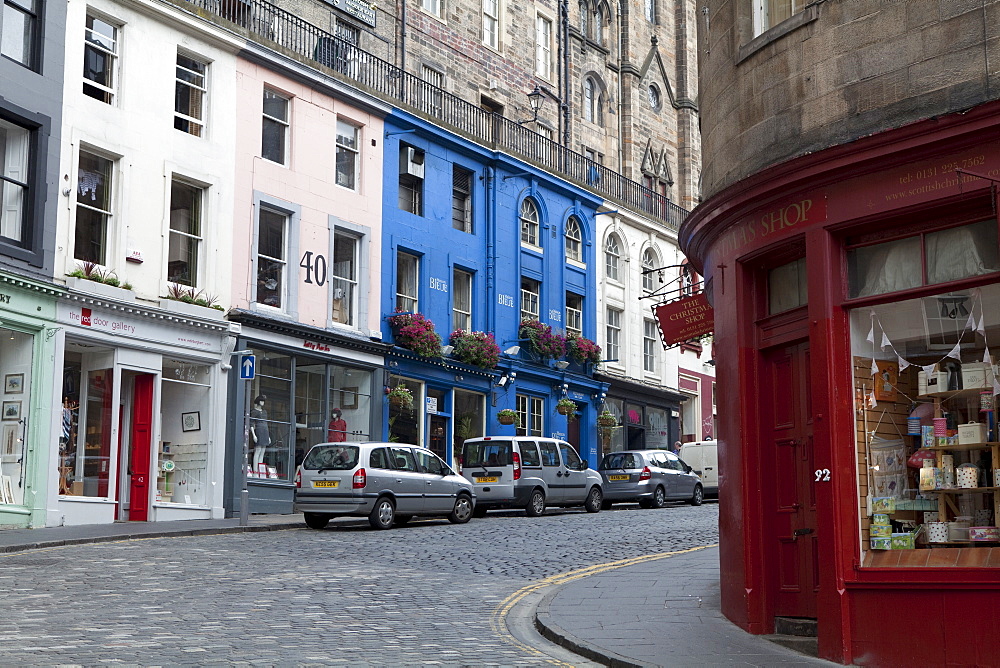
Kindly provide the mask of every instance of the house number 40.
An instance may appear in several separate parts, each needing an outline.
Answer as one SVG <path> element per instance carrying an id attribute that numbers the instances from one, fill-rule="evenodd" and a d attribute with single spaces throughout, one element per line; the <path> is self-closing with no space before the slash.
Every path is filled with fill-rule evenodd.
<path id="1" fill-rule="evenodd" d="M 819 469 L 815 471 L 815 481 L 818 482 L 822 481 L 825 482 L 830 481 L 831 473 L 829 469 Z"/>

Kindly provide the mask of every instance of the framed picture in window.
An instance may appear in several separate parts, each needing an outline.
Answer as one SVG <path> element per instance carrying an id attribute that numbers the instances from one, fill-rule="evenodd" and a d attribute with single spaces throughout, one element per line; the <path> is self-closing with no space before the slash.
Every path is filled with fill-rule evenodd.
<path id="1" fill-rule="evenodd" d="M 8 394 L 18 394 L 23 392 L 24 374 L 22 373 L 17 373 L 15 374 L 7 374 L 4 378 L 4 391 Z"/>
<path id="2" fill-rule="evenodd" d="M 2 401 L 2 409 L 0 409 L 0 417 L 3 421 L 20 420 L 21 416 L 21 401 Z"/>
<path id="3" fill-rule="evenodd" d="M 200 418 L 200 412 L 194 410 L 194 412 L 181 413 L 182 423 L 182 431 L 186 432 L 193 431 L 197 431 L 201 429 Z"/>
<path id="4" fill-rule="evenodd" d="M 893 361 L 876 360 L 876 364 L 878 369 L 878 375 L 875 379 L 874 392 L 876 401 L 895 402 L 898 397 L 897 387 L 898 379 L 898 371 L 899 367 L 897 362 Z"/>
<path id="5" fill-rule="evenodd" d="M 358 387 L 346 387 L 341 390 L 341 408 L 345 410 L 350 409 L 358 409 Z"/>
<path id="6" fill-rule="evenodd" d="M 18 446 L 19 442 L 17 437 L 18 425 L 14 424 L 5 424 L 2 430 L 2 441 L 0 441 L 0 454 L 4 457 L 9 457 L 17 454 Z"/>

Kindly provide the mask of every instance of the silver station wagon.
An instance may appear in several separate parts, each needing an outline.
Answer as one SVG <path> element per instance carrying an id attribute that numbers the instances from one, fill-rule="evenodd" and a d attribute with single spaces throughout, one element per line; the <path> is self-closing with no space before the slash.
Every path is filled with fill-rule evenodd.
<path id="1" fill-rule="evenodd" d="M 303 513 L 306 524 L 313 529 L 323 529 L 334 516 L 366 516 L 374 529 L 389 529 L 395 524 L 403 524 L 415 516 L 443 516 L 453 523 L 466 523 L 471 519 L 475 506 L 475 496 L 472 483 L 453 472 L 451 468 L 431 451 L 418 446 L 398 443 L 325 443 L 312 446 L 296 473 L 294 511 Z"/>
<path id="2" fill-rule="evenodd" d="M 598 468 L 604 482 L 604 494 L 603 507 L 608 510 L 614 502 L 638 502 L 642 508 L 660 508 L 669 500 L 684 500 L 694 505 L 701 505 L 704 494 L 703 485 L 698 475 L 686 464 L 674 454 L 664 450 L 633 450 L 607 453 Z"/>

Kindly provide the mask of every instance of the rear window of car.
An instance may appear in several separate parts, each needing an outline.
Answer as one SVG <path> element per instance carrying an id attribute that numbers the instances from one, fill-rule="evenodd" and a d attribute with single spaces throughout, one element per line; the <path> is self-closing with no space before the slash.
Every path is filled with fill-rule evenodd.
<path id="1" fill-rule="evenodd" d="M 523 466 L 532 467 L 537 467 L 541 466 L 540 460 L 536 444 L 533 442 L 527 441 L 523 441 L 519 443 L 522 464 Z"/>
<path id="2" fill-rule="evenodd" d="M 601 469 L 635 469 L 639 467 L 638 459 L 634 453 L 611 453 L 605 456 L 601 464 Z"/>
<path id="3" fill-rule="evenodd" d="M 345 445 L 320 445 L 312 448 L 305 458 L 302 464 L 304 469 L 313 470 L 351 470 L 357 466 L 360 450 L 359 446 Z"/>
<path id="4" fill-rule="evenodd" d="M 512 445 L 510 441 L 500 441 L 492 440 L 485 441 L 466 442 L 463 448 L 462 467 L 482 466 L 502 466 L 511 464 Z"/>

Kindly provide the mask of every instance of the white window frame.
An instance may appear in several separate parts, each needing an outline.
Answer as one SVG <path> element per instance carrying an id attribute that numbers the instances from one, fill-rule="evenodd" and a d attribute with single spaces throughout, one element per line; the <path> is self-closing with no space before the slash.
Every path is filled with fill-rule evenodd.
<path id="1" fill-rule="evenodd" d="M 581 337 L 583 336 L 583 324 L 582 320 L 583 306 L 583 296 L 572 293 L 566 293 L 565 320 L 565 327 L 568 334 L 574 334 Z"/>
<path id="2" fill-rule="evenodd" d="M 642 288 L 644 292 L 651 293 L 655 290 L 654 271 L 648 271 L 656 269 L 658 262 L 658 257 L 655 251 L 651 248 L 646 248 L 643 252 L 641 264 L 641 271 L 647 273 L 641 273 L 642 283 Z"/>
<path id="3" fill-rule="evenodd" d="M 516 429 L 516 434 L 522 436 L 530 436 L 541 437 L 543 433 L 543 410 L 544 402 L 542 398 L 521 394 L 516 395 L 515 403 L 520 425 Z"/>
<path id="4" fill-rule="evenodd" d="M 258 300 L 259 294 L 256 287 L 253 294 L 253 300 L 257 305 L 281 311 L 287 310 L 289 298 L 289 253 L 291 246 L 290 234 L 292 213 L 277 207 L 264 203 L 258 209 L 257 223 L 255 233 L 255 240 L 254 275 L 259 285 L 261 259 L 274 263 L 280 267 L 281 271 L 280 279 L 279 304 L 269 304 Z M 265 211 L 282 217 L 282 247 L 281 251 L 284 256 L 279 258 L 263 254 L 260 249 L 260 217 Z"/>
<path id="5" fill-rule="evenodd" d="M 565 235 L 565 249 L 567 260 L 578 263 L 583 264 L 583 249 L 582 230 L 579 220 L 574 216 L 570 216 L 567 221 Z"/>
<path id="6" fill-rule="evenodd" d="M 338 118 L 336 124 L 336 147 L 335 180 L 336 185 L 355 192 L 359 190 L 360 162 L 361 132 L 360 127 L 346 119 Z M 339 165 L 343 156 L 351 157 L 353 164 L 351 176 L 351 183 L 348 185 L 340 182 L 340 174 Z M 353 135 L 354 147 L 342 142 L 342 128 L 350 128 Z"/>
<path id="7" fill-rule="evenodd" d="M 552 44 L 552 20 L 545 16 L 539 14 L 536 15 L 535 46 L 535 75 L 550 80 L 552 72 L 551 62 Z"/>
<path id="8" fill-rule="evenodd" d="M 534 320 L 539 320 L 540 316 L 540 301 L 541 283 L 537 280 L 526 277 L 521 277 L 521 301 L 520 314 L 521 320 L 531 319 Z"/>
<path id="9" fill-rule="evenodd" d="M 426 112 L 436 117 L 441 117 L 443 114 L 443 103 L 444 73 L 437 69 L 422 64 L 420 77 L 422 82 L 429 84 L 426 86 L 421 86 L 421 108 Z"/>
<path id="10" fill-rule="evenodd" d="M 501 6 L 501 0 L 482 0 L 482 38 L 483 44 L 495 50 L 499 51 L 501 42 L 500 37 L 501 28 L 500 24 Z"/>
<path id="11" fill-rule="evenodd" d="M 263 91 L 263 100 L 267 99 L 269 95 L 284 102 L 284 119 L 270 114 L 266 110 L 266 105 L 262 107 L 262 140 L 261 155 L 263 159 L 283 165 L 288 165 L 289 147 L 289 132 L 290 124 L 289 115 L 291 98 L 275 90 L 265 87 Z M 276 161 L 264 156 L 264 141 L 263 137 L 269 127 L 277 129 L 281 134 L 282 155 L 280 160 Z"/>
<path id="12" fill-rule="evenodd" d="M 520 236 L 521 244 L 530 246 L 536 249 L 540 248 L 540 217 L 538 207 L 532 198 L 527 197 L 521 202 L 519 215 L 520 223 Z"/>
<path id="13" fill-rule="evenodd" d="M 421 5 L 422 10 L 438 18 L 443 18 L 443 0 L 422 0 Z"/>
<path id="14" fill-rule="evenodd" d="M 472 331 L 473 315 L 473 283 L 474 277 L 473 273 L 456 267 L 453 271 L 452 284 L 452 330 Z"/>
<path id="15" fill-rule="evenodd" d="M 177 184 L 197 190 L 197 219 L 192 227 L 199 232 L 195 234 L 174 229 L 172 221 L 168 222 L 168 282 L 176 283 L 193 287 L 197 287 L 204 273 L 201 266 L 203 261 L 204 224 L 207 218 L 205 214 L 206 194 L 206 188 L 198 184 L 175 175 L 171 180 L 170 214 L 172 218 L 173 204 L 173 184 Z M 174 245 L 174 239 L 187 238 L 195 247 L 195 257 L 192 269 L 192 277 L 189 282 L 185 282 L 169 279 L 169 261 Z"/>
<path id="16" fill-rule="evenodd" d="M 609 359 L 621 360 L 621 342 L 622 320 L 623 310 L 618 308 L 608 306 L 606 310 L 606 316 L 605 353 Z"/>
<path id="17" fill-rule="evenodd" d="M 197 137 L 204 137 L 207 127 L 209 61 L 198 56 L 179 50 L 175 64 L 175 108 L 174 113 L 175 129 Z M 201 92 L 200 117 L 190 116 L 177 109 L 176 90 L 182 86 Z M 188 68 L 178 62 L 181 58 L 185 58 L 203 66 L 205 72 L 199 72 Z M 182 72 L 201 79 L 201 86 L 194 81 L 189 81 L 181 77 Z M 176 128 L 177 121 L 187 122 L 189 126 L 187 130 Z"/>
<path id="18" fill-rule="evenodd" d="M 646 373 L 655 375 L 658 374 L 657 366 L 658 356 L 656 351 L 657 337 L 655 327 L 657 326 L 653 320 L 643 319 L 643 369 Z"/>
<path id="19" fill-rule="evenodd" d="M 359 301 L 361 293 L 359 287 L 359 276 L 361 265 L 361 249 L 362 239 L 355 234 L 339 229 L 335 229 L 333 239 L 334 247 L 330 269 L 331 280 L 331 321 L 336 324 L 353 327 L 358 325 Z M 353 247 L 352 257 L 350 265 L 353 269 L 352 275 L 345 275 L 339 272 L 339 264 L 336 260 L 338 244 L 340 240 L 351 243 Z M 346 322 L 333 318 L 333 301 L 339 299 L 343 299 L 343 294 L 338 298 L 338 291 L 346 290 L 348 294 L 348 307 L 346 311 Z M 340 287 L 342 283 L 347 287 Z"/>
<path id="20" fill-rule="evenodd" d="M 85 19 L 85 42 L 84 47 L 85 59 L 88 48 L 104 54 L 109 58 L 109 70 L 111 78 L 111 87 L 105 86 L 83 76 L 83 85 L 92 87 L 104 93 L 109 98 L 102 101 L 108 104 L 115 105 L 117 101 L 117 86 L 119 71 L 119 53 L 120 35 L 122 27 L 120 22 L 113 21 L 98 13 L 88 10 Z M 95 20 L 103 22 L 113 29 L 114 34 L 110 36 L 100 32 L 96 33 L 102 40 L 96 40 L 91 37 L 94 33 L 94 29 L 86 27 L 87 20 Z M 110 47 L 103 42 L 110 41 Z"/>
<path id="21" fill-rule="evenodd" d="M 617 234 L 613 233 L 608 235 L 605 246 L 605 266 L 606 278 L 620 283 L 620 274 L 621 258 L 620 241 Z"/>
<path id="22" fill-rule="evenodd" d="M 781 21 L 772 22 L 771 17 L 771 0 L 753 0 L 753 36 L 756 37 L 784 21 L 802 12 L 812 0 L 787 0 L 790 4 L 790 11 L 789 16 Z"/>
<path id="23" fill-rule="evenodd" d="M 406 312 L 417 313 L 419 308 L 420 262 L 420 256 L 399 249 L 396 254 L 396 310 Z M 400 275 L 403 269 L 412 272 L 412 282 L 415 293 L 411 295 L 401 291 L 403 282 Z M 401 262 L 406 262 L 408 266 L 401 268 Z"/>
<path id="24" fill-rule="evenodd" d="M 656 0 L 644 0 L 644 15 L 647 21 L 656 24 Z"/>
<path id="25" fill-rule="evenodd" d="M 77 157 L 77 185 L 75 197 L 74 218 L 73 259 L 84 261 L 77 257 L 76 240 L 76 230 L 78 223 L 78 212 L 81 208 L 96 212 L 103 217 L 104 235 L 100 265 L 106 265 L 109 257 L 113 257 L 113 240 L 114 214 L 116 193 L 115 189 L 118 165 L 118 158 L 87 146 L 80 148 Z M 108 172 L 108 209 L 103 209 L 99 207 L 86 204 L 87 199 L 81 195 L 80 189 L 87 186 L 79 181 L 80 161 L 83 153 L 108 161 L 110 165 Z"/>

